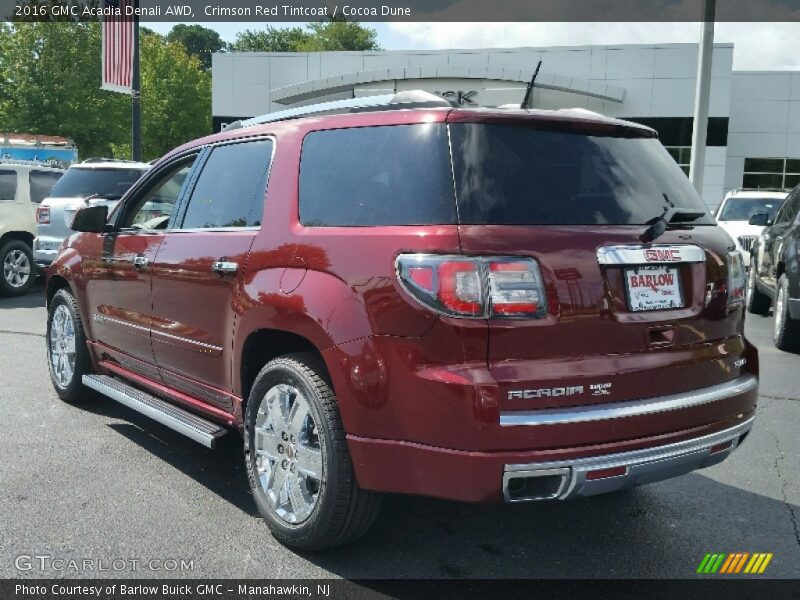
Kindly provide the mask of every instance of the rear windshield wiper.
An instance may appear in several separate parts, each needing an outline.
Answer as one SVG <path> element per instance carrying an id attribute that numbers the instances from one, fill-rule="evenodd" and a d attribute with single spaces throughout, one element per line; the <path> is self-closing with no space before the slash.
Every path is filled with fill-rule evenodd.
<path id="1" fill-rule="evenodd" d="M 640 237 L 640 240 L 645 243 L 651 242 L 658 238 L 665 232 L 669 225 L 679 223 L 690 223 L 706 215 L 705 211 L 695 209 L 675 207 L 670 207 L 664 211 L 661 215 L 647 222 L 649 226 Z"/>

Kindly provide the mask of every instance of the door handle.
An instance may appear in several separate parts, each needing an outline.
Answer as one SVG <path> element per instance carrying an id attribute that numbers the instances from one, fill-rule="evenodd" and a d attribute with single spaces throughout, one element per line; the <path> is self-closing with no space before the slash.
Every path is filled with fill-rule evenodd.
<path id="1" fill-rule="evenodd" d="M 133 258 L 132 262 L 135 268 L 142 268 L 148 265 L 149 260 L 145 256 L 141 255 L 138 255 Z"/>
<path id="2" fill-rule="evenodd" d="M 234 262 L 222 261 L 216 261 L 212 263 L 212 270 L 220 275 L 237 273 L 238 268 L 238 263 Z"/>

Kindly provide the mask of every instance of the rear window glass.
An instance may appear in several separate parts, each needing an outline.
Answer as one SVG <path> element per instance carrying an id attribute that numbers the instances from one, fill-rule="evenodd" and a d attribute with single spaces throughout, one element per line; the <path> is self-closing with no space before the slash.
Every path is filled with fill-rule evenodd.
<path id="1" fill-rule="evenodd" d="M 16 196 L 17 180 L 17 175 L 16 171 L 8 170 L 0 170 L 0 201 L 5 201 L 14 200 Z"/>
<path id="2" fill-rule="evenodd" d="M 624 138 L 540 130 L 526 127 L 488 124 L 452 124 L 451 129 L 453 160 L 460 222 L 465 224 L 538 225 L 572 225 L 589 224 L 641 225 L 662 214 L 669 206 L 709 212 L 682 170 L 656 138 Z M 692 224 L 714 224 L 709 214 Z"/>
<path id="3" fill-rule="evenodd" d="M 50 195 L 56 198 L 87 197 L 96 194 L 109 199 L 117 199 L 122 197 L 127 191 L 141 176 L 146 171 L 139 169 L 103 169 L 69 168 L 53 188 Z"/>
<path id="4" fill-rule="evenodd" d="M 52 189 L 63 174 L 59 172 L 39 171 L 30 171 L 29 177 L 31 201 L 35 203 L 41 203 L 43 199 L 49 196 Z"/>
<path id="5" fill-rule="evenodd" d="M 299 192 L 300 221 L 307 226 L 361 226 L 451 224 L 456 223 L 455 204 L 445 124 L 422 124 L 353 128 L 312 132 L 305 137 L 301 157 Z"/>
<path id="6" fill-rule="evenodd" d="M 736 197 L 728 199 L 718 217 L 719 221 L 748 221 L 753 216 L 757 214 L 768 214 L 770 221 L 774 220 L 775 214 L 782 204 L 784 200 L 777 198 L 757 198 Z"/>

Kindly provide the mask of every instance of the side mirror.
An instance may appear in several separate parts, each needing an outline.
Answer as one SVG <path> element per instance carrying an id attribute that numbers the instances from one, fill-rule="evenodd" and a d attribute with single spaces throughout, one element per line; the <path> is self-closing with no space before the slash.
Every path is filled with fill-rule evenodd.
<path id="1" fill-rule="evenodd" d="M 768 225 L 769 216 L 765 213 L 760 213 L 754 215 L 750 217 L 749 221 L 749 225 L 764 226 Z"/>
<path id="2" fill-rule="evenodd" d="M 77 210 L 72 220 L 70 227 L 73 231 L 83 232 L 102 233 L 105 229 L 108 217 L 108 207 L 103 205 L 92 206 L 84 207 Z"/>

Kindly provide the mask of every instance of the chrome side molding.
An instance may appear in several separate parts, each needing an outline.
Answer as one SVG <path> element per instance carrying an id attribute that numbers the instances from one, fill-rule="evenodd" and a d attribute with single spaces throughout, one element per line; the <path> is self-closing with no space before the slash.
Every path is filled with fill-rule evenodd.
<path id="1" fill-rule="evenodd" d="M 755 390 L 758 384 L 758 379 L 750 373 L 733 380 L 720 384 L 687 392 L 631 401 L 616 402 L 565 408 L 513 411 L 503 411 L 500 415 L 500 426 L 535 426 L 569 424 L 584 422 L 592 422 L 629 417 L 633 417 L 683 409 L 719 401 Z"/>
<path id="2" fill-rule="evenodd" d="M 597 249 L 597 262 L 602 265 L 635 265 L 681 263 L 691 263 L 704 262 L 706 258 L 704 250 L 696 245 L 619 245 L 615 246 L 604 246 Z"/>

